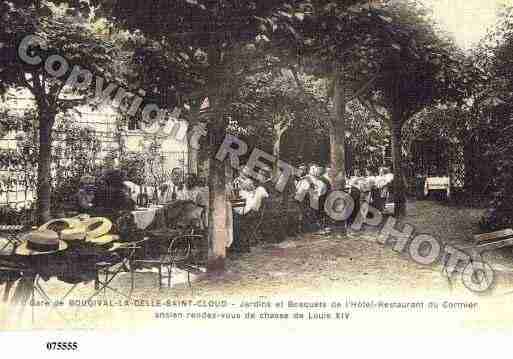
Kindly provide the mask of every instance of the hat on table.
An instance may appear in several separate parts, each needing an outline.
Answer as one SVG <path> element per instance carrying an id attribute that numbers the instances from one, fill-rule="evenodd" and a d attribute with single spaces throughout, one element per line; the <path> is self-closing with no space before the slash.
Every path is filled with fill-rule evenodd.
<path id="1" fill-rule="evenodd" d="M 46 230 L 52 230 L 60 234 L 60 239 L 65 240 L 71 241 L 76 240 L 84 240 L 86 235 L 86 228 L 79 218 L 75 217 L 71 218 L 65 218 L 53 219 L 39 227 L 39 231 Z"/>
<path id="2" fill-rule="evenodd" d="M 108 235 L 112 227 L 112 223 L 109 219 L 102 217 L 94 217 L 85 221 L 84 224 L 86 228 L 86 242 L 100 245 L 104 245 L 110 243 L 119 239 L 119 236 L 115 235 Z"/>
<path id="3" fill-rule="evenodd" d="M 59 240 L 59 236 L 56 232 L 46 229 L 28 232 L 20 238 L 24 241 L 16 248 L 15 252 L 17 255 L 26 256 L 49 254 L 56 253 L 64 250 L 68 247 L 65 241 Z"/>
<path id="4" fill-rule="evenodd" d="M 113 242 L 117 241 L 121 238 L 117 235 L 111 234 L 107 234 L 102 236 L 90 239 L 89 239 L 85 242 L 90 243 L 101 246 L 104 245 L 109 244 Z"/>

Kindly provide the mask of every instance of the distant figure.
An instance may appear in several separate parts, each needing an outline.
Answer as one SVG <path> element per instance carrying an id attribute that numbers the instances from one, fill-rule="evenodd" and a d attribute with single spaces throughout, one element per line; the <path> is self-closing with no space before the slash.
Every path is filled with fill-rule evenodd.
<path id="1" fill-rule="evenodd" d="M 96 190 L 95 181 L 94 177 L 86 175 L 80 179 L 79 190 L 77 194 L 77 203 L 78 209 L 80 213 L 90 213 L 93 206 L 95 195 Z"/>
<path id="2" fill-rule="evenodd" d="M 294 174 L 295 176 L 294 181 L 296 188 L 296 190 L 298 190 L 298 186 L 302 180 L 307 174 L 308 172 L 307 168 L 305 164 L 300 164 Z"/>
<path id="3" fill-rule="evenodd" d="M 184 183 L 183 172 L 181 168 L 174 168 L 171 173 L 171 181 L 165 183 L 161 188 L 161 197 L 163 203 L 168 203 L 177 199 L 177 193 L 184 188 Z"/>

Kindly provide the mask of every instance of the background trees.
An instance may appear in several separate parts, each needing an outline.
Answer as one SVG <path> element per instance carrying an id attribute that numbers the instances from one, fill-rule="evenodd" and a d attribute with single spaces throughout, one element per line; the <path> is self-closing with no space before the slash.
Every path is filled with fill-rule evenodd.
<path id="1" fill-rule="evenodd" d="M 382 41 L 392 41 L 391 46 L 398 51 L 386 53 L 380 61 L 380 74 L 373 84 L 372 91 L 362 96 L 364 102 L 376 103 L 387 111 L 384 118 L 391 131 L 392 139 L 392 153 L 394 172 L 394 186 L 395 216 L 402 216 L 406 215 L 405 198 L 405 183 L 403 175 L 402 128 L 412 116 L 428 106 L 443 103 L 461 102 L 470 96 L 469 88 L 465 84 L 470 75 L 465 66 L 465 58 L 451 42 L 435 31 L 433 22 L 426 16 L 425 10 L 413 1 L 395 2 L 378 10 L 388 21 L 386 37 Z"/>
<path id="2" fill-rule="evenodd" d="M 483 159 L 474 168 L 474 177 L 479 177 L 475 183 L 484 182 L 488 184 L 486 191 L 491 194 L 490 212 L 483 218 L 482 223 L 486 230 L 504 228 L 513 226 L 513 192 L 511 184 L 513 180 L 513 147 L 510 139 L 513 133 L 512 91 L 513 87 L 512 74 L 513 64 L 512 60 L 513 48 L 513 13 L 511 8 L 506 8 L 500 15 L 498 24 L 481 43 L 475 52 L 474 58 L 482 73 L 482 81 L 476 85 L 471 110 L 472 115 L 467 138 L 474 148 L 479 150 L 479 158 Z"/>

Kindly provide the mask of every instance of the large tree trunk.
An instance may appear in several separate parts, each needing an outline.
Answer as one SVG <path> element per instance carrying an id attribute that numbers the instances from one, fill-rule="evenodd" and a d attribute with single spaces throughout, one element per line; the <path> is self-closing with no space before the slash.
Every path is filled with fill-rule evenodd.
<path id="1" fill-rule="evenodd" d="M 39 120 L 39 147 L 38 170 L 37 196 L 38 200 L 38 218 L 41 224 L 47 222 L 51 217 L 50 211 L 51 207 L 51 159 L 52 137 L 52 129 L 55 117 L 55 115 L 50 113 L 42 114 Z"/>
<path id="2" fill-rule="evenodd" d="M 406 190 L 402 170 L 402 140 L 401 136 L 402 128 L 402 124 L 404 121 L 402 113 L 397 113 L 393 115 L 391 123 L 392 141 L 392 154 L 394 178 L 393 185 L 394 200 L 395 206 L 395 212 L 394 214 L 397 218 L 406 216 Z"/>
<path id="3" fill-rule="evenodd" d="M 208 256 L 207 271 L 211 273 L 217 273 L 225 271 L 226 246 L 229 240 L 230 232 L 227 225 L 230 222 L 228 216 L 233 216 L 228 211 L 228 206 L 226 193 L 225 166 L 215 158 L 217 152 L 224 139 L 226 132 L 227 123 L 220 113 L 221 99 L 223 95 L 223 85 L 227 81 L 223 77 L 221 51 L 222 46 L 219 41 L 216 34 L 213 33 L 208 52 L 208 60 L 210 67 L 208 75 L 207 86 L 208 99 L 211 109 L 214 109 L 212 118 L 210 118 L 209 135 L 209 172 L 208 176 L 209 194 L 209 210 L 208 241 L 209 245 Z"/>
<path id="4" fill-rule="evenodd" d="M 344 190 L 345 188 L 346 175 L 345 152 L 345 137 L 346 123 L 345 119 L 346 103 L 345 92 L 340 81 L 335 80 L 334 91 L 334 116 L 329 130 L 330 144 L 330 172 L 329 174 L 332 184 L 334 190 Z"/>
<path id="5" fill-rule="evenodd" d="M 229 231 L 227 225 L 229 222 L 227 217 L 233 215 L 228 212 L 226 193 L 225 170 L 225 166 L 217 160 L 215 158 L 216 153 L 223 140 L 225 133 L 225 126 L 222 124 L 214 123 L 210 131 L 210 148 L 208 181 L 209 187 L 209 235 L 208 240 L 209 246 L 207 270 L 211 273 L 216 273 L 224 271 L 225 267 L 226 249 L 226 245 L 229 239 Z"/>

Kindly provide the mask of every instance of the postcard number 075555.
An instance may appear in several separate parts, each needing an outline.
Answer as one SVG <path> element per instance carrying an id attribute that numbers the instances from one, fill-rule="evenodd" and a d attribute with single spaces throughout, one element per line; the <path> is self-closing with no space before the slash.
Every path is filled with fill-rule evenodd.
<path id="1" fill-rule="evenodd" d="M 47 350 L 52 351 L 56 350 L 57 351 L 74 351 L 78 350 L 78 343 L 76 342 L 47 342 L 46 344 Z"/>

